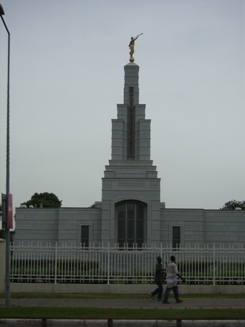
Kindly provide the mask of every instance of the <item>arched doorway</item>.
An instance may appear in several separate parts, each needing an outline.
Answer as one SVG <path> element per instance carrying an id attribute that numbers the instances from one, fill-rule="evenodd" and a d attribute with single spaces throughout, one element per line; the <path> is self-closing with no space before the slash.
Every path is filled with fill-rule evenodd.
<path id="1" fill-rule="evenodd" d="M 141 201 L 127 200 L 125 201 L 118 202 L 115 206 L 117 233 L 117 241 L 120 247 L 124 246 L 125 243 L 130 247 L 137 244 L 138 247 L 141 247 L 145 240 L 145 225 L 146 221 L 147 205 Z"/>

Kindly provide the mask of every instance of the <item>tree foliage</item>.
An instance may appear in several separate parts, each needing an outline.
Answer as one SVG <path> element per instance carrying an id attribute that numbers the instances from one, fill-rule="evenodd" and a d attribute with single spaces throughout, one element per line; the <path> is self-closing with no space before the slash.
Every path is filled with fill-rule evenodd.
<path id="1" fill-rule="evenodd" d="M 236 210 L 238 208 L 242 209 L 240 210 L 245 210 L 245 201 L 241 201 L 231 200 L 233 201 L 226 202 L 224 206 L 220 209 L 223 210 Z"/>
<path id="2" fill-rule="evenodd" d="M 45 192 L 43 193 L 35 193 L 31 198 L 31 199 L 23 203 L 21 203 L 21 205 L 25 205 L 28 207 L 32 206 L 35 207 L 53 208 L 57 208 L 61 207 L 62 201 L 60 201 L 56 195 L 52 193 Z"/>

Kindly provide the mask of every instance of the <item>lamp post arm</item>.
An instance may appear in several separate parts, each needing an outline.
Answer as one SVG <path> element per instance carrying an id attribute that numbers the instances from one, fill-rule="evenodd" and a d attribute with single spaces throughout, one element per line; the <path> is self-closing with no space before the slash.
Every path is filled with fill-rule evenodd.
<path id="1" fill-rule="evenodd" d="M 1 17 L 3 23 L 8 34 L 10 35 L 10 33 L 4 19 L 1 14 L 0 18 Z"/>

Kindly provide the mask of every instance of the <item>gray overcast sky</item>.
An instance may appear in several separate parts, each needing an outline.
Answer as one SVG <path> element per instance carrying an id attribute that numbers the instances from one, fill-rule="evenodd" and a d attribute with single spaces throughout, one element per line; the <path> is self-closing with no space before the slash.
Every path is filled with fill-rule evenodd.
<path id="1" fill-rule="evenodd" d="M 146 118 L 151 120 L 151 157 L 161 179 L 161 199 L 168 208 L 194 208 L 219 209 L 226 202 L 233 199 L 245 201 L 245 153 L 244 149 L 245 57 L 245 1 L 241 0 L 44 0 L 0 0 L 5 12 L 4 18 L 11 33 L 11 176 L 10 189 L 13 194 L 14 206 L 30 199 L 35 192 L 54 192 L 62 202 L 63 207 L 86 207 L 101 199 L 101 179 L 111 154 L 111 119 L 117 118 L 117 104 L 123 102 L 124 67 L 129 61 L 128 43 L 131 37 L 143 32 L 143 36 L 136 41 L 134 61 L 140 66 L 140 104 L 146 104 Z M 7 34 L 1 22 L 0 31 L 0 134 L 1 192 L 5 193 L 6 109 L 6 73 Z"/>

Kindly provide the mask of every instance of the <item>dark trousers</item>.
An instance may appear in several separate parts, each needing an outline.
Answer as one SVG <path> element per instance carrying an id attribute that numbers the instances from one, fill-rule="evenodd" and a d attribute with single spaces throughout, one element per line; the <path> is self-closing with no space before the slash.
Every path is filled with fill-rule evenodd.
<path id="1" fill-rule="evenodd" d="M 172 289 L 173 291 L 176 302 L 179 298 L 178 287 L 179 286 L 175 286 L 171 288 L 169 288 L 167 287 L 164 294 L 164 301 L 167 301 L 170 293 Z"/>
<path id="2" fill-rule="evenodd" d="M 162 296 L 163 291 L 163 287 L 162 282 L 158 282 L 160 283 L 157 283 L 158 287 L 159 288 L 157 288 L 151 293 L 153 296 L 157 294 L 158 294 L 158 298 L 161 298 Z"/>

